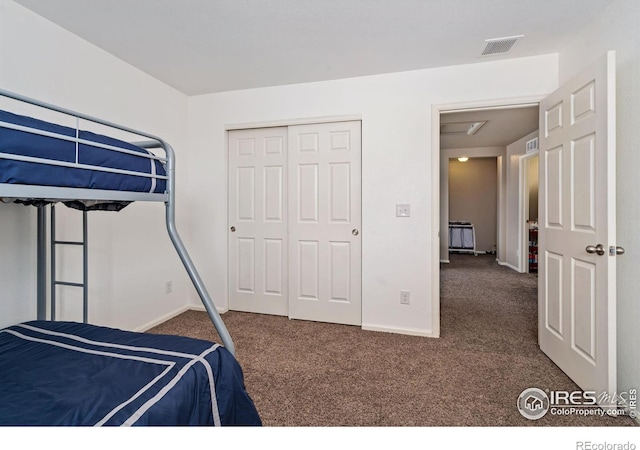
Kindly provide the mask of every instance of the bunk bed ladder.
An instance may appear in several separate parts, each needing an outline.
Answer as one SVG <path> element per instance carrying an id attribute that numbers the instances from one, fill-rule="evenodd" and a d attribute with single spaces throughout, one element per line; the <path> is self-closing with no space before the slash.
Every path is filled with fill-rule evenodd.
<path id="1" fill-rule="evenodd" d="M 82 288 L 83 292 L 83 322 L 88 324 L 88 237 L 87 214 L 86 210 L 82 211 L 83 215 L 83 228 L 81 241 L 62 241 L 56 239 L 56 226 L 55 205 L 51 204 L 51 222 L 50 231 L 51 235 L 50 244 L 50 256 L 51 260 L 50 265 L 51 274 L 50 278 L 51 282 L 50 310 L 51 316 L 51 320 L 56 320 L 56 286 L 61 285 Z M 70 282 L 58 280 L 56 276 L 56 245 L 82 246 L 83 252 L 83 279 L 82 283 Z"/>

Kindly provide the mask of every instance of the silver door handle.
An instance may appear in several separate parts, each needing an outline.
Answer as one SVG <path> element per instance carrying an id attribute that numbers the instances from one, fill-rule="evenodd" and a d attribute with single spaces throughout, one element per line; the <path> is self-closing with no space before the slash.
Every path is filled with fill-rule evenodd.
<path id="1" fill-rule="evenodd" d="M 623 247 L 617 246 L 615 248 L 615 254 L 618 255 L 623 255 L 625 253 L 625 249 Z"/>
<path id="2" fill-rule="evenodd" d="M 585 248 L 586 252 L 592 254 L 596 253 L 597 254 L 601 256 L 605 254 L 605 250 L 603 245 L 601 244 L 597 244 L 596 246 L 590 245 Z"/>
<path id="3" fill-rule="evenodd" d="M 356 229 L 353 229 L 352 231 L 352 235 L 357 236 L 359 233 L 360 232 Z"/>
<path id="4" fill-rule="evenodd" d="M 231 232 L 235 232 L 236 230 L 235 226 L 231 226 L 230 229 Z"/>

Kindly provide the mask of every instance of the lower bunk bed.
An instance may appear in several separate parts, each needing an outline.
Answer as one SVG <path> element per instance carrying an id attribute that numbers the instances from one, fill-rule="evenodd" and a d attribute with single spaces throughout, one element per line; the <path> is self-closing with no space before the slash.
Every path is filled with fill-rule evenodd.
<path id="1" fill-rule="evenodd" d="M 231 426 L 260 426 L 261 420 L 253 402 L 245 388 L 242 370 L 234 356 L 219 344 L 186 337 L 133 332 L 73 322 L 29 321 L 0 330 L 0 426 L 174 426 L 192 425 Z"/>

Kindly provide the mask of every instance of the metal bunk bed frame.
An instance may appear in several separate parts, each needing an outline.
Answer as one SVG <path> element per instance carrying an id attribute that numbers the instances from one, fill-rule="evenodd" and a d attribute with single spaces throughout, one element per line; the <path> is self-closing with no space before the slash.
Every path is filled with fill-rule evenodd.
<path id="1" fill-rule="evenodd" d="M 148 193 L 44 186 L 24 185 L 0 183 L 0 198 L 35 199 L 59 201 L 69 200 L 90 201 L 164 201 L 166 209 L 166 225 L 169 236 L 195 288 L 226 349 L 235 356 L 235 347 L 227 329 L 218 312 L 213 301 L 206 288 L 179 235 L 175 220 L 175 154 L 173 148 L 161 138 L 144 132 L 40 101 L 15 93 L 0 89 L 1 96 L 54 111 L 84 120 L 143 137 L 149 141 L 133 142 L 132 144 L 147 149 L 160 148 L 164 151 L 166 158 L 142 155 L 151 159 L 156 159 L 166 164 L 166 176 L 148 175 L 157 178 L 166 179 L 166 193 Z M 39 320 L 46 320 L 46 219 L 44 205 L 37 206 L 37 315 Z M 57 163 L 55 164 L 119 173 L 128 173 L 123 170 L 94 167 L 86 167 L 77 163 Z M 36 162 L 43 162 L 37 158 L 21 157 L 0 153 L 0 157 Z M 73 138 L 54 136 L 78 143 L 87 143 L 77 137 Z M 110 146 L 96 144 L 92 142 L 90 145 L 106 148 Z M 1 124 L 16 129 L 21 128 L 8 124 Z M 109 148 L 117 152 L 123 149 Z M 47 135 L 46 131 L 38 134 Z M 22 130 L 30 132 L 34 130 Z"/>

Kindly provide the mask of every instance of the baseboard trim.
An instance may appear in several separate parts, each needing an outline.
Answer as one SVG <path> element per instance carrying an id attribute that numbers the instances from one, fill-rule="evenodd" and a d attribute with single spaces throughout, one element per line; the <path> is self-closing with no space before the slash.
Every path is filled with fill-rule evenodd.
<path id="1" fill-rule="evenodd" d="M 197 311 L 206 312 L 206 308 L 202 305 L 189 305 L 186 310 L 192 310 Z M 222 315 L 229 311 L 229 309 L 225 308 L 216 307 L 217 312 Z"/>
<path id="2" fill-rule="evenodd" d="M 204 305 L 186 305 L 175 310 L 160 317 L 137 328 L 132 331 L 138 332 L 145 332 L 187 311 L 192 310 L 206 312 Z M 224 308 L 215 307 L 219 314 L 225 314 L 228 310 Z"/>
<path id="3" fill-rule="evenodd" d="M 186 305 L 164 315 L 133 330 L 137 332 L 144 332 L 169 320 L 172 318 L 177 316 L 185 312 L 191 308 L 187 305 Z"/>
<path id="4" fill-rule="evenodd" d="M 516 267 L 509 263 L 503 262 L 497 259 L 496 260 L 499 265 L 507 267 L 515 271 L 520 273 L 520 272 L 519 268 Z"/>
<path id="5" fill-rule="evenodd" d="M 430 331 L 420 330 L 415 329 L 399 328 L 379 325 L 371 324 L 367 324 L 363 323 L 361 326 L 362 329 L 366 331 L 371 331 L 384 332 L 398 334 L 417 336 L 421 337 L 438 338 L 439 336 Z"/>

